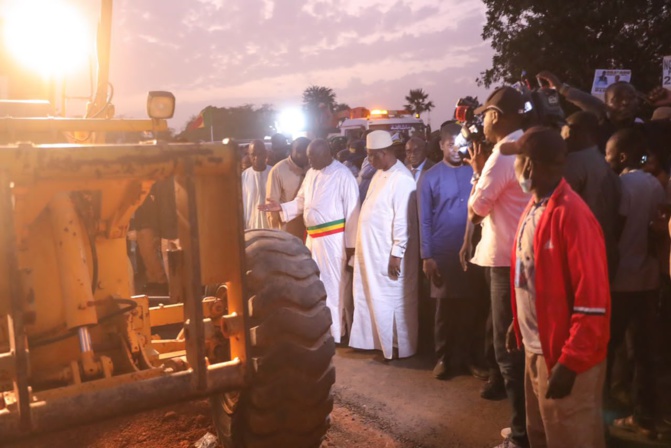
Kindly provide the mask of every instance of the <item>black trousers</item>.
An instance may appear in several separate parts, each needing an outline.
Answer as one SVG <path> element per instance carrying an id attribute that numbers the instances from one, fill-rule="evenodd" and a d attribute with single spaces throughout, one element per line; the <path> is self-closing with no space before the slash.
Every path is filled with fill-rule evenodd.
<path id="1" fill-rule="evenodd" d="M 606 385 L 610 385 L 612 380 L 614 353 L 625 340 L 627 330 L 631 327 L 633 343 L 634 373 L 632 397 L 634 405 L 634 415 L 641 424 L 651 424 L 656 414 L 656 379 L 654 363 L 656 318 L 659 293 L 655 290 L 636 292 L 613 292 L 611 304 L 611 338 L 609 342 Z"/>
<path id="2" fill-rule="evenodd" d="M 434 336 L 435 354 L 438 361 L 442 361 L 446 364 L 459 368 L 468 366 L 471 362 L 469 350 L 473 335 L 472 324 L 475 312 L 474 302 L 466 298 L 442 298 L 436 299 L 436 306 L 434 328 Z"/>
<path id="3" fill-rule="evenodd" d="M 468 270 L 472 272 L 471 282 L 475 312 L 473 319 L 473 324 L 472 339 L 470 345 L 470 356 L 473 364 L 479 367 L 490 369 L 495 366 L 497 374 L 499 371 L 496 362 L 493 349 L 493 340 L 491 331 L 487 331 L 488 324 L 491 325 L 491 307 L 489 287 L 486 277 L 484 268 L 469 263 Z"/>

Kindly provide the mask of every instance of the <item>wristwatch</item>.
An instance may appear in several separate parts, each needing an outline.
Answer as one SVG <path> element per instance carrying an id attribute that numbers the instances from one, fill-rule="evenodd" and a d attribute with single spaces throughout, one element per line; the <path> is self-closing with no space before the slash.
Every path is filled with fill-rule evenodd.
<path id="1" fill-rule="evenodd" d="M 474 172 L 471 179 L 471 185 L 475 185 L 478 181 L 480 177 L 480 173 L 476 173 Z"/>

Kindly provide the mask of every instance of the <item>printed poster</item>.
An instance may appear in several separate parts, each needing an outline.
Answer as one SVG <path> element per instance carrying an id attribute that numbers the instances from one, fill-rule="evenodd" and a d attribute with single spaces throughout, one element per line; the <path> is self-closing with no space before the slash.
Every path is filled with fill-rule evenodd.
<path id="1" fill-rule="evenodd" d="M 662 85 L 667 89 L 671 90 L 671 56 L 665 56 L 663 60 L 663 72 Z"/>
<path id="2" fill-rule="evenodd" d="M 607 87 L 612 84 L 621 81 L 626 82 L 630 82 L 631 78 L 631 70 L 621 69 L 610 70 L 606 69 L 598 69 L 595 71 L 595 75 L 591 94 L 603 101 Z"/>

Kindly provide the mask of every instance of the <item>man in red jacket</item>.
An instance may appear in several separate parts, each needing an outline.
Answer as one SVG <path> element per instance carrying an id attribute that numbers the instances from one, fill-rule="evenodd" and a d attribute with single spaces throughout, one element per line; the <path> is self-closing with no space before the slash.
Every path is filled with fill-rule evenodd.
<path id="1" fill-rule="evenodd" d="M 567 152 L 565 143 L 557 131 L 544 127 L 532 127 L 517 141 L 504 145 L 501 149 L 502 154 L 516 154 L 515 171 L 520 187 L 534 194 L 520 221 L 512 256 L 512 304 L 514 319 L 509 331 L 508 350 L 524 348 L 526 356 L 525 385 L 528 435 L 531 447 L 580 447 L 605 448 L 602 414 L 602 397 L 606 368 L 606 358 L 609 336 L 610 294 L 604 238 L 599 224 L 588 207 L 562 177 Z"/>

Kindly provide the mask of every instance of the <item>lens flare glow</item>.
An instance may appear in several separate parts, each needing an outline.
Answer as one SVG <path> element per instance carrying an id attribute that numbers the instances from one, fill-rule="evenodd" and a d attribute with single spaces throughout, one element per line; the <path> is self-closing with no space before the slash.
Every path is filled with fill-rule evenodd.
<path id="1" fill-rule="evenodd" d="M 20 63 L 46 77 L 68 75 L 78 68 L 85 66 L 89 58 L 93 42 L 92 34 L 90 34 L 86 22 L 76 9 L 66 3 L 56 0 L 15 0 L 9 3 L 3 12 L 5 28 L 4 33 L 5 42 L 13 57 Z"/>
<path id="2" fill-rule="evenodd" d="M 278 118 L 277 131 L 293 139 L 304 134 L 306 126 L 306 119 L 304 113 L 298 109 L 288 109 L 281 112 Z"/>

